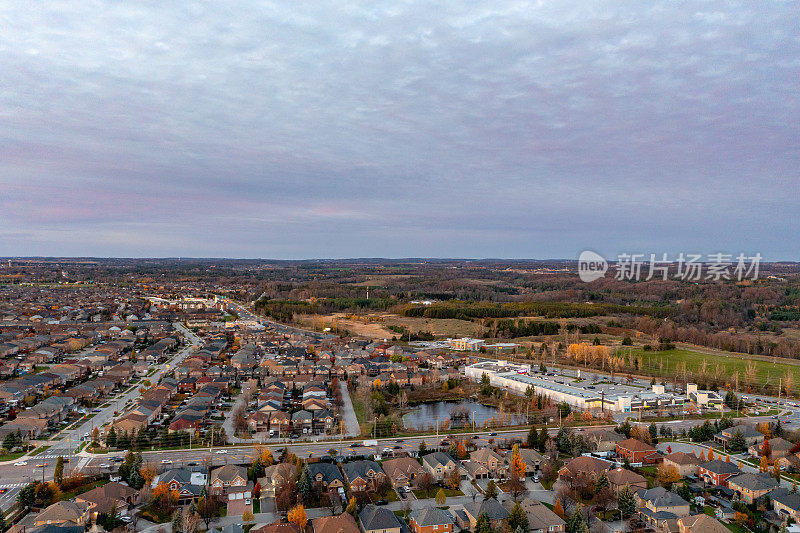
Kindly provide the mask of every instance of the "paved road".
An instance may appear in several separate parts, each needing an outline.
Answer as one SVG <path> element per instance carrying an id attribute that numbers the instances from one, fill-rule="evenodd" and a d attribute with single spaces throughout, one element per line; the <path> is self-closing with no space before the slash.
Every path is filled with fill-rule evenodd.
<path id="1" fill-rule="evenodd" d="M 139 387 L 134 385 L 110 401 L 108 407 L 103 408 L 90 419 L 86 420 L 76 429 L 65 430 L 60 433 L 61 440 L 54 442 L 49 449 L 38 456 L 21 458 L 0 465 L 0 488 L 7 488 L 6 492 L 0 496 L 0 509 L 6 509 L 12 505 L 21 487 L 37 479 L 52 479 L 57 456 L 71 457 L 70 463 L 65 466 L 65 473 L 70 471 L 70 467 L 79 469 L 91 464 L 91 457 L 77 457 L 74 452 L 80 445 L 82 437 L 87 434 L 91 435 L 94 428 L 99 427 L 115 418 L 114 413 L 117 409 L 121 413 L 128 401 L 133 401 L 140 396 Z M 157 370 L 149 379 L 152 383 L 156 383 L 171 369 L 179 365 L 194 349 L 194 345 L 200 344 L 201 339 L 181 324 L 175 323 L 176 327 L 190 343 L 170 361 L 156 366 Z M 26 462 L 26 465 L 14 466 L 15 462 Z M 45 468 L 37 468 L 36 464 L 46 464 Z"/>

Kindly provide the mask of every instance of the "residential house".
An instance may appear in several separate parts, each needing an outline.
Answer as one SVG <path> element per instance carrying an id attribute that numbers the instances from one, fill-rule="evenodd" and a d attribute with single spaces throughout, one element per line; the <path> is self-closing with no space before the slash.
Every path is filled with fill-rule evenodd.
<path id="1" fill-rule="evenodd" d="M 569 481 L 580 475 L 586 475 L 596 480 L 600 478 L 602 474 L 607 472 L 613 466 L 612 462 L 590 456 L 580 456 L 571 460 L 560 469 L 558 473 L 560 478 Z"/>
<path id="2" fill-rule="evenodd" d="M 539 501 L 529 498 L 525 498 L 519 503 L 526 514 L 528 521 L 528 533 L 553 533 L 565 531 L 565 521 L 549 508 Z M 508 500 L 503 504 L 509 512 L 514 505 L 513 500 Z"/>
<path id="3" fill-rule="evenodd" d="M 780 437 L 775 437 L 768 440 L 770 451 L 769 459 L 772 461 L 783 458 L 790 454 L 790 450 L 794 447 L 794 444 Z M 749 447 L 748 452 L 753 458 L 760 458 L 763 444 L 763 441 L 761 445 L 754 445 Z"/>
<path id="4" fill-rule="evenodd" d="M 507 475 L 506 463 L 503 457 L 502 457 L 490 448 L 486 447 L 484 448 L 480 448 L 472 452 L 470 456 L 470 462 L 483 465 L 487 470 L 489 477 L 504 479 Z"/>
<path id="5" fill-rule="evenodd" d="M 670 467 L 675 468 L 682 477 L 693 475 L 698 475 L 698 467 L 701 461 L 695 454 L 683 452 L 675 452 L 665 456 L 663 459 L 663 465 Z"/>
<path id="6" fill-rule="evenodd" d="M 422 467 L 418 461 L 410 457 L 406 456 L 384 461 L 382 464 L 382 468 L 391 481 L 393 486 L 397 488 L 409 486 L 415 477 L 427 471 Z"/>
<path id="7" fill-rule="evenodd" d="M 152 486 L 154 488 L 160 484 L 165 484 L 170 490 L 174 490 L 178 492 L 180 501 L 185 502 L 199 497 L 208 480 L 208 476 L 205 467 L 199 467 L 181 468 L 170 469 L 160 474 L 153 479 Z"/>
<path id="8" fill-rule="evenodd" d="M 764 473 L 743 473 L 728 478 L 727 483 L 728 488 L 734 491 L 736 497 L 750 505 L 760 498 L 768 494 L 780 485 L 771 475 Z"/>
<path id="9" fill-rule="evenodd" d="M 675 493 L 668 491 L 661 486 L 650 489 L 638 491 L 635 496 L 639 515 L 642 520 L 651 527 L 658 529 L 664 529 L 675 530 L 666 524 L 676 525 L 677 519 L 686 516 L 690 515 L 690 504 Z"/>
<path id="10" fill-rule="evenodd" d="M 791 518 L 796 522 L 800 521 L 800 493 L 790 491 L 784 488 L 780 488 L 772 491 L 770 497 L 774 511 L 783 519 Z"/>
<path id="11" fill-rule="evenodd" d="M 447 479 L 454 469 L 458 469 L 458 465 L 452 457 L 446 453 L 442 452 L 433 452 L 422 457 L 422 465 L 432 476 L 435 481 L 441 481 Z"/>
<path id="12" fill-rule="evenodd" d="M 61 525 L 71 523 L 79 525 L 84 525 L 89 517 L 90 504 L 85 502 L 79 503 L 66 500 L 57 502 L 49 506 L 35 517 L 34 522 L 34 526 L 52 525 Z"/>
<path id="13" fill-rule="evenodd" d="M 247 485 L 247 469 L 242 466 L 230 464 L 215 469 L 211 472 L 210 479 L 211 494 L 218 495 L 226 495 L 231 487 L 243 487 Z"/>
<path id="14" fill-rule="evenodd" d="M 400 521 L 394 513 L 385 507 L 379 507 L 372 504 L 367 504 L 359 514 L 359 519 L 364 533 L 400 533 L 402 528 Z"/>
<path id="15" fill-rule="evenodd" d="M 344 486 L 344 481 L 340 472 L 336 465 L 329 463 L 320 462 L 318 463 L 312 463 L 307 465 L 309 472 L 314 483 L 321 483 L 326 490 L 337 489 Z"/>
<path id="16" fill-rule="evenodd" d="M 312 520 L 313 533 L 360 533 L 359 527 L 354 518 L 347 512 L 337 516 L 323 517 Z"/>
<path id="17" fill-rule="evenodd" d="M 298 525 L 291 522 L 282 522 L 278 520 L 270 524 L 257 524 L 252 528 L 250 529 L 250 533 L 303 533 Z"/>
<path id="18" fill-rule="evenodd" d="M 732 437 L 739 431 L 745 439 L 746 447 L 756 446 L 760 446 L 764 439 L 764 435 L 751 426 L 742 424 L 723 430 L 714 436 L 714 440 L 723 444 L 724 445 L 728 445 Z"/>
<path id="19" fill-rule="evenodd" d="M 341 464 L 343 473 L 352 490 L 361 491 L 366 490 L 369 488 L 376 489 L 387 477 L 381 468 L 375 461 L 367 460 L 360 460 Z"/>
<path id="20" fill-rule="evenodd" d="M 450 513 L 433 506 L 412 511 L 409 516 L 409 524 L 410 530 L 414 533 L 452 533 L 454 524 L 454 520 Z"/>
<path id="21" fill-rule="evenodd" d="M 678 533 L 695 533 L 699 532 L 706 533 L 729 533 L 730 529 L 714 518 L 705 514 L 699 514 L 680 518 L 677 522 L 678 528 Z"/>
<path id="22" fill-rule="evenodd" d="M 279 463 L 266 468 L 264 473 L 264 477 L 257 479 L 261 489 L 262 497 L 275 497 L 279 488 L 284 484 L 291 482 L 297 478 L 297 466 L 290 463 Z"/>
<path id="23" fill-rule="evenodd" d="M 705 481 L 708 485 L 727 487 L 727 479 L 733 476 L 737 475 L 741 472 L 738 466 L 731 462 L 728 462 L 718 459 L 706 462 L 699 465 L 698 470 L 699 477 Z"/>
<path id="24" fill-rule="evenodd" d="M 89 503 L 92 520 L 96 520 L 97 514 L 102 513 L 110 514 L 116 512 L 121 515 L 126 515 L 129 509 L 137 504 L 139 499 L 139 491 L 128 486 L 117 482 L 110 482 L 76 496 L 75 503 Z"/>
<path id="25" fill-rule="evenodd" d="M 463 513 L 456 513 L 456 518 L 461 528 L 466 529 L 475 530 L 478 516 L 485 513 L 490 522 L 493 529 L 498 530 L 502 528 L 502 521 L 508 517 L 509 513 L 495 498 L 472 503 L 468 503 L 464 506 Z"/>
<path id="26" fill-rule="evenodd" d="M 658 460 L 660 456 L 655 447 L 636 439 L 630 438 L 617 443 L 615 450 L 618 457 L 626 459 L 631 463 L 640 464 L 655 464 Z"/>
<path id="27" fill-rule="evenodd" d="M 611 489 L 617 494 L 623 487 L 628 486 L 634 491 L 648 488 L 647 479 L 643 476 L 630 470 L 623 468 L 615 468 L 606 473 L 607 478 L 609 481 Z"/>

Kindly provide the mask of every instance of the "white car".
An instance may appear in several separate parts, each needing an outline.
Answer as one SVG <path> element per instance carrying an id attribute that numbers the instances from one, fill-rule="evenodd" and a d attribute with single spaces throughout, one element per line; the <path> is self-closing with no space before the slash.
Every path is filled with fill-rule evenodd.
<path id="1" fill-rule="evenodd" d="M 174 462 L 171 460 L 167 459 L 163 459 L 162 461 L 161 459 L 161 464 L 171 464 Z"/>
<path id="2" fill-rule="evenodd" d="M 110 468 L 111 466 L 112 465 L 105 463 L 103 463 L 98 466 L 101 468 Z"/>
<path id="3" fill-rule="evenodd" d="M 225 449 L 221 449 L 216 451 L 217 454 L 226 454 L 229 452 Z"/>
<path id="4" fill-rule="evenodd" d="M 28 463 L 25 461 L 22 461 L 14 463 L 14 466 L 26 466 Z"/>

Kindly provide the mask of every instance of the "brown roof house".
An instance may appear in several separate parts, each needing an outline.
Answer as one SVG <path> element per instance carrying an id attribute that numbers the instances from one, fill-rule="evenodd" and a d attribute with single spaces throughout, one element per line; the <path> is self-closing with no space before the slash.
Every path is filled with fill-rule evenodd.
<path id="1" fill-rule="evenodd" d="M 529 533 L 546 533 L 561 532 L 565 531 L 565 521 L 540 501 L 529 498 L 525 498 L 520 504 L 528 519 L 528 529 Z M 514 505 L 513 500 L 508 500 L 503 504 L 509 512 Z"/>
<path id="2" fill-rule="evenodd" d="M 382 468 L 391 481 L 395 488 L 409 486 L 415 477 L 427 471 L 422 467 L 418 461 L 407 456 L 385 461 L 382 464 Z"/>
<path id="3" fill-rule="evenodd" d="M 348 513 L 344 513 L 337 516 L 324 517 L 315 519 L 312 522 L 313 533 L 360 533 L 358 525 L 353 517 Z"/>
<path id="4" fill-rule="evenodd" d="M 212 471 L 209 484 L 211 488 L 210 492 L 214 495 L 226 495 L 231 487 L 245 487 L 247 484 L 247 471 L 245 467 L 230 464 L 218 468 Z"/>
<path id="5" fill-rule="evenodd" d="M 615 468 L 615 469 L 608 471 L 606 475 L 611 487 L 617 495 L 621 489 L 626 486 L 630 487 L 634 492 L 643 489 L 647 489 L 647 479 L 643 476 L 630 470 L 622 468 Z"/>
<path id="6" fill-rule="evenodd" d="M 296 478 L 298 474 L 298 470 L 296 465 L 289 463 L 279 463 L 266 468 L 264 473 L 264 477 L 257 479 L 261 489 L 262 497 L 275 497 L 278 490 L 284 483 L 290 482 Z"/>
<path id="7" fill-rule="evenodd" d="M 34 526 L 51 525 L 63 525 L 68 524 L 85 525 L 89 514 L 90 504 L 85 502 L 81 503 L 70 501 L 60 501 L 51 505 L 42 511 L 39 515 L 35 517 Z"/>
<path id="8" fill-rule="evenodd" d="M 98 513 L 102 513 L 111 514 L 114 510 L 121 515 L 126 515 L 129 509 L 137 504 L 139 499 L 139 491 L 128 486 L 117 482 L 111 482 L 75 496 L 75 503 L 87 503 L 91 506 L 90 511 L 92 519 L 96 519 Z"/>
<path id="9" fill-rule="evenodd" d="M 692 453 L 680 452 L 675 452 L 665 456 L 663 460 L 663 465 L 675 468 L 682 477 L 698 474 L 698 467 L 701 461 L 697 456 Z"/>
<path id="10" fill-rule="evenodd" d="M 655 447 L 636 439 L 630 438 L 617 443 L 616 448 L 616 455 L 627 460 L 631 463 L 652 464 L 657 463 L 660 456 Z"/>
<path id="11" fill-rule="evenodd" d="M 589 456 L 580 456 L 573 459 L 563 466 L 558 472 L 559 477 L 567 481 L 574 479 L 577 475 L 586 475 L 597 480 L 612 467 L 613 463 L 605 460 Z"/>
<path id="12" fill-rule="evenodd" d="M 694 532 L 711 533 L 729 533 L 730 529 L 714 518 L 705 514 L 700 514 L 681 518 L 677 521 L 679 533 L 690 533 Z"/>

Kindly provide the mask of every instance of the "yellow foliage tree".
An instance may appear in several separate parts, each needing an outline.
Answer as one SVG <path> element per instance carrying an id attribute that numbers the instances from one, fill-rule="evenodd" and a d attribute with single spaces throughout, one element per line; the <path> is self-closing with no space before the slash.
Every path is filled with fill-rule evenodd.
<path id="1" fill-rule="evenodd" d="M 526 470 L 527 465 L 522 458 L 519 450 L 519 446 L 515 444 L 512 450 L 511 467 L 512 475 L 518 478 L 524 478 Z"/>
<path id="2" fill-rule="evenodd" d="M 304 531 L 306 527 L 307 523 L 307 517 L 305 509 L 302 505 L 298 504 L 290 510 L 287 516 L 288 521 L 296 524 Z"/>
<path id="3" fill-rule="evenodd" d="M 708 455 L 708 461 L 710 461 L 714 460 L 714 456 L 713 449 L 709 448 Z"/>
<path id="4" fill-rule="evenodd" d="M 769 466 L 768 459 L 764 456 L 761 457 L 759 468 L 759 472 L 763 473 L 768 472 L 769 468 Z"/>
<path id="5" fill-rule="evenodd" d="M 564 510 L 562 505 L 560 501 L 560 499 L 556 499 L 553 509 L 553 512 L 563 519 L 565 516 Z"/>
<path id="6" fill-rule="evenodd" d="M 681 476 L 677 468 L 673 466 L 667 465 L 663 463 L 658 466 L 658 477 L 659 481 L 663 486 L 667 487 L 674 483 L 681 481 Z"/>

